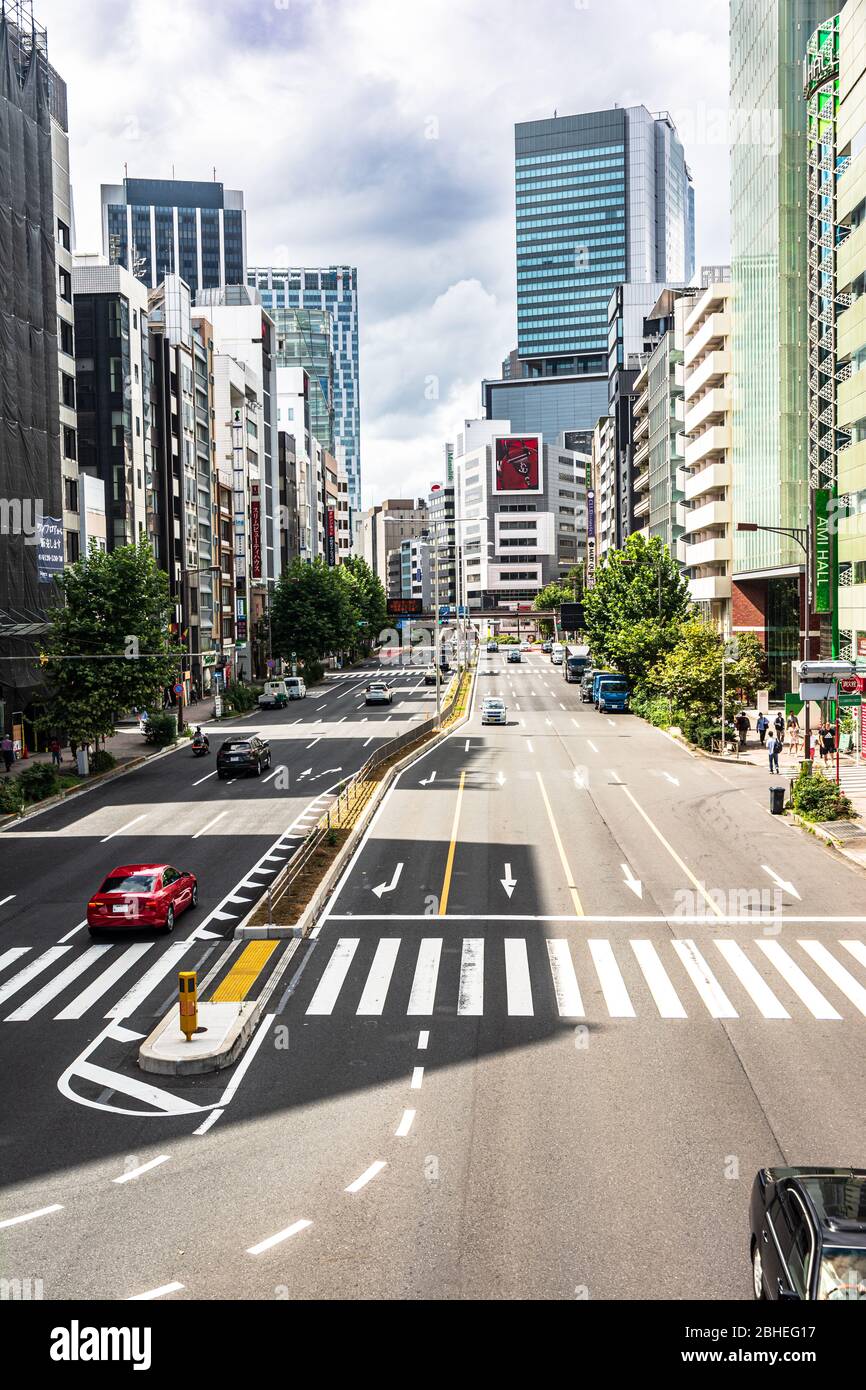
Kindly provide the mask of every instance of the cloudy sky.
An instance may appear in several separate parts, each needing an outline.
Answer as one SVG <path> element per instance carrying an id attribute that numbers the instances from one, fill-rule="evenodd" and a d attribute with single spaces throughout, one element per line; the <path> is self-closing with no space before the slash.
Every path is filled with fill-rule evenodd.
<path id="1" fill-rule="evenodd" d="M 360 296 L 363 502 L 424 490 L 441 473 L 443 444 L 465 418 L 480 414 L 480 379 L 498 374 L 502 357 L 516 344 L 514 248 L 513 123 L 620 104 L 670 110 L 681 132 L 696 187 L 698 264 L 728 260 L 726 109 L 728 0 L 383 0 L 33 0 L 36 17 L 48 28 L 50 57 L 69 85 L 70 132 L 78 249 L 100 249 L 99 183 L 140 177 L 216 178 L 245 193 L 250 259 L 261 264 L 357 264 Z"/>

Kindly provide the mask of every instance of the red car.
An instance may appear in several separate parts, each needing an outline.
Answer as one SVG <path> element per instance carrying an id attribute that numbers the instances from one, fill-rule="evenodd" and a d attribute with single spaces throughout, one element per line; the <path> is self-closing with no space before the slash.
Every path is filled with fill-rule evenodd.
<path id="1" fill-rule="evenodd" d="M 91 933 L 107 927 L 161 927 L 167 932 L 172 932 L 177 916 L 187 908 L 196 906 L 198 901 L 198 884 L 194 874 L 163 864 L 140 864 L 116 867 L 106 878 L 87 906 L 87 922 Z"/>

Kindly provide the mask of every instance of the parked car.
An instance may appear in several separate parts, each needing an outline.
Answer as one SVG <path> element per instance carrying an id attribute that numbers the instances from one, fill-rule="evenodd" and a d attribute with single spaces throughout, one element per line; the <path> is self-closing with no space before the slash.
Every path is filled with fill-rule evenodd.
<path id="1" fill-rule="evenodd" d="M 521 663 L 522 659 L 520 649 L 517 647 L 511 647 L 507 653 L 507 663 Z"/>
<path id="2" fill-rule="evenodd" d="M 198 883 L 195 875 L 166 864 L 133 864 L 114 868 L 87 904 L 87 922 L 91 935 L 108 928 L 153 926 L 172 932 L 177 915 L 198 904 Z"/>
<path id="3" fill-rule="evenodd" d="M 584 674 L 581 680 L 580 698 L 582 702 L 591 703 L 593 700 L 593 687 L 595 671 L 589 668 Z"/>
<path id="4" fill-rule="evenodd" d="M 287 677 L 282 679 L 266 681 L 262 693 L 258 698 L 258 705 L 262 708 L 277 708 L 284 707 L 289 701 L 306 697 L 307 691 L 303 679 L 299 677 Z"/>
<path id="5" fill-rule="evenodd" d="M 866 1299 L 866 1169 L 819 1167 L 761 1168 L 753 1183 L 750 1207 L 750 1251 L 754 1298 L 780 1301 Z"/>
<path id="6" fill-rule="evenodd" d="M 482 725 L 487 724 L 507 725 L 507 711 L 504 701 L 497 697 L 486 697 L 482 703 L 481 720 Z"/>
<path id="7" fill-rule="evenodd" d="M 271 763 L 271 751 L 268 741 L 255 734 L 245 736 L 228 737 L 223 743 L 217 755 L 217 769 L 218 779 L 222 780 L 233 774 L 237 775 L 244 773 L 259 776 L 264 768 L 269 767 Z"/>
<path id="8" fill-rule="evenodd" d="M 499 649 L 498 642 L 491 640 L 486 643 L 486 649 L 487 653 L 497 653 Z"/>
<path id="9" fill-rule="evenodd" d="M 365 693 L 365 705 L 386 704 L 391 704 L 393 699 L 393 692 L 391 687 L 384 681 L 373 681 L 366 686 Z"/>

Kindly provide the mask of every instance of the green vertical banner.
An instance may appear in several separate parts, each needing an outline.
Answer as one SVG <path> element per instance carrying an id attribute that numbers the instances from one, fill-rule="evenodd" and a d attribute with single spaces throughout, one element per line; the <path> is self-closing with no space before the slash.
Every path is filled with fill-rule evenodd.
<path id="1" fill-rule="evenodd" d="M 832 569 L 832 542 L 830 532 L 829 517 L 831 493 L 827 490 L 814 490 L 814 612 L 823 614 L 831 612 L 833 607 L 831 579 Z"/>

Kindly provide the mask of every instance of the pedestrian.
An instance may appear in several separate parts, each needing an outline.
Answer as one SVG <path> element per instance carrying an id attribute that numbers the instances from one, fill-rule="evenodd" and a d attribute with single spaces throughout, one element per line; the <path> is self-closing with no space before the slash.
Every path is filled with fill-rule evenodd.
<path id="1" fill-rule="evenodd" d="M 798 755 L 800 748 L 800 728 L 798 719 L 796 715 L 792 713 L 788 718 L 787 727 L 792 755 Z"/>
<path id="2" fill-rule="evenodd" d="M 774 721 L 774 727 L 777 737 L 780 741 L 784 740 L 785 723 L 783 715 L 781 711 L 778 711 Z"/>
<path id="3" fill-rule="evenodd" d="M 821 745 L 822 757 L 825 765 L 830 761 L 835 753 L 835 730 L 832 724 L 826 723 L 822 726 L 821 733 Z"/>
<path id="4" fill-rule="evenodd" d="M 5 774 L 9 775 L 14 758 L 14 745 L 8 734 L 5 735 L 0 743 L 0 748 L 5 766 Z"/>
<path id="5" fill-rule="evenodd" d="M 770 726 L 766 714 L 760 713 L 756 723 L 756 728 L 760 738 L 760 742 L 762 746 L 765 744 L 766 733 Z"/>
<path id="6" fill-rule="evenodd" d="M 747 735 L 751 727 L 750 721 L 744 709 L 737 717 L 735 724 L 738 732 L 739 740 L 739 746 L 742 750 L 746 747 Z"/>
<path id="7" fill-rule="evenodd" d="M 59 740 L 56 736 L 51 739 L 49 746 L 52 757 L 52 764 L 57 767 L 61 767 L 62 757 L 62 747 Z"/>
<path id="8" fill-rule="evenodd" d="M 774 730 L 766 741 L 766 746 L 769 757 L 769 768 L 770 774 L 779 773 L 779 755 L 782 745 Z"/>

